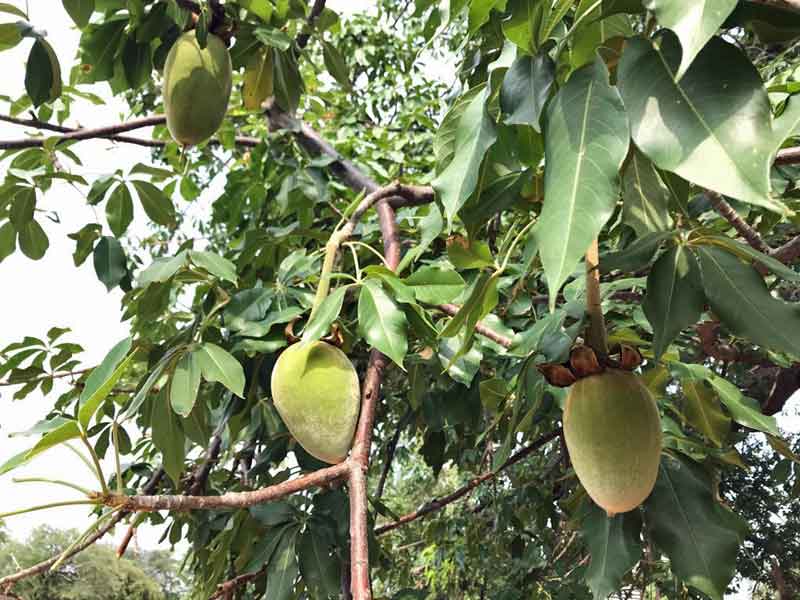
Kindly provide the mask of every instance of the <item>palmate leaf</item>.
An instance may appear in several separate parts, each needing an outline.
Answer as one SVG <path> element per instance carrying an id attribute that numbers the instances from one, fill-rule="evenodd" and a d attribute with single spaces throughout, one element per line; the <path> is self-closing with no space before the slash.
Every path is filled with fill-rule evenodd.
<path id="1" fill-rule="evenodd" d="M 738 549 L 746 531 L 746 526 L 740 518 L 717 502 L 714 497 L 710 478 L 701 466 L 686 458 L 675 459 L 668 456 L 663 456 L 655 488 L 644 504 L 646 521 L 654 542 L 670 559 L 671 567 L 675 574 L 687 584 L 717 600 L 721 600 L 727 586 L 734 574 Z"/>
<path id="2" fill-rule="evenodd" d="M 619 65 L 618 84 L 631 124 L 631 134 L 638 148 L 661 169 L 674 172 L 692 182 L 734 198 L 779 212 L 786 212 L 782 205 L 769 197 L 770 190 L 769 171 L 775 146 L 771 135 L 764 135 L 772 128 L 770 104 L 758 73 L 738 48 L 714 37 L 704 48 L 679 83 L 674 75 L 680 59 L 680 47 L 674 34 L 666 30 L 657 46 L 641 37 L 628 40 Z"/>
<path id="3" fill-rule="evenodd" d="M 599 60 L 593 64 L 576 71 L 547 107 L 544 126 L 547 159 L 545 169 L 545 202 L 535 231 L 548 284 L 552 306 L 561 285 L 574 270 L 579 260 L 610 217 L 619 194 L 618 171 L 628 151 L 629 139 L 627 119 L 617 89 L 609 85 L 607 69 Z"/>

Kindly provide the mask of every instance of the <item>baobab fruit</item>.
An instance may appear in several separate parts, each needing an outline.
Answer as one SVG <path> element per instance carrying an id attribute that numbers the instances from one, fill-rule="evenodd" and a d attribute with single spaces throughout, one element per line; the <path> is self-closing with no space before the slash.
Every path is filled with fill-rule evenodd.
<path id="1" fill-rule="evenodd" d="M 621 370 L 609 369 L 602 373 L 580 379 L 570 387 L 563 416 L 564 435 L 572 463 L 579 480 L 591 498 L 611 516 L 632 510 L 640 505 L 652 492 L 658 473 L 661 449 L 661 431 L 659 414 L 654 398 L 634 373 Z"/>
<path id="2" fill-rule="evenodd" d="M 274 405 L 292 435 L 309 454 L 323 461 L 333 464 L 340 462 L 346 457 L 353 438 L 359 413 L 360 399 L 360 386 L 357 374 L 350 360 L 339 348 L 322 341 L 296 343 L 284 351 L 277 360 L 271 376 L 271 388 Z"/>
<path id="3" fill-rule="evenodd" d="M 221 125 L 227 110 L 232 87 L 232 70 L 230 54 L 223 41 L 212 34 L 208 34 L 206 49 L 201 49 L 194 31 L 189 31 L 180 36 L 168 53 L 164 69 L 163 92 L 167 126 L 174 140 L 185 146 L 198 144 L 212 136 Z"/>

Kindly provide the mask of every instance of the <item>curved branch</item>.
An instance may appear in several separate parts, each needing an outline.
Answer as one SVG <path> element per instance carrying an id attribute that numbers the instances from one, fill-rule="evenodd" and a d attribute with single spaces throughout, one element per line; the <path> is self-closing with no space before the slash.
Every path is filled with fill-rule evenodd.
<path id="1" fill-rule="evenodd" d="M 479 322 L 475 327 L 475 331 L 485 337 L 506 348 L 510 348 L 513 344 L 513 340 L 498 333 L 489 327 Z M 452 304 L 442 304 L 437 306 L 438 309 L 451 316 L 455 316 L 461 308 L 459 306 Z M 547 302 L 547 298 L 545 295 L 543 302 Z"/>
<path id="2" fill-rule="evenodd" d="M 0 590 L 7 592 L 12 588 L 13 584 L 22 579 L 40 574 L 46 571 L 54 564 L 62 558 L 60 554 L 51 558 L 7 576 L 0 579 Z M 93 544 L 111 530 L 123 519 L 130 513 L 122 511 L 111 518 L 108 523 L 99 529 L 85 540 L 74 548 L 65 559 L 67 559 L 81 552 Z M 143 488 L 144 494 L 153 493 L 164 474 L 164 470 L 160 468 L 155 471 Z"/>
<path id="3" fill-rule="evenodd" d="M 350 469 L 350 464 L 346 461 L 335 465 L 318 470 L 303 476 L 257 490 L 244 492 L 232 492 L 216 496 L 160 495 L 138 495 L 130 496 L 110 495 L 104 502 L 110 506 L 122 506 L 127 511 L 132 512 L 166 510 L 175 511 L 218 509 L 238 509 L 276 500 L 303 490 L 326 485 L 346 475 Z"/>
<path id="4" fill-rule="evenodd" d="M 494 478 L 502 471 L 512 466 L 541 448 L 561 434 L 560 428 L 542 436 L 528 446 L 513 455 L 504 463 L 496 469 L 482 474 L 472 479 L 462 487 L 444 497 L 432 500 L 419 509 L 403 516 L 393 522 L 378 527 L 374 530 L 375 535 L 380 535 L 439 510 L 465 496 L 481 484 Z"/>
<path id="5" fill-rule="evenodd" d="M 132 120 L 126 123 L 89 129 L 85 128 L 74 128 L 56 125 L 33 119 L 21 119 L 0 114 L 0 120 L 14 124 L 38 129 L 52 131 L 65 134 L 56 138 L 56 143 L 94 139 L 106 139 L 117 142 L 126 143 L 147 147 L 158 148 L 164 147 L 167 142 L 159 140 L 120 135 L 120 133 L 165 123 L 166 119 L 164 115 L 156 115 L 144 118 Z M 38 147 L 43 147 L 46 138 L 29 137 L 24 139 L 0 141 L 0 149 L 20 149 Z M 251 147 L 257 146 L 261 140 L 255 137 L 245 136 L 235 136 L 235 143 L 240 146 Z M 208 145 L 215 146 L 222 144 L 220 140 L 213 139 L 208 141 Z"/>
<path id="6" fill-rule="evenodd" d="M 730 204 L 718 193 L 707 189 L 707 194 L 712 205 L 718 214 L 722 216 L 747 242 L 751 247 L 767 255 L 771 254 L 772 250 L 763 240 L 756 230 L 746 223 Z"/>

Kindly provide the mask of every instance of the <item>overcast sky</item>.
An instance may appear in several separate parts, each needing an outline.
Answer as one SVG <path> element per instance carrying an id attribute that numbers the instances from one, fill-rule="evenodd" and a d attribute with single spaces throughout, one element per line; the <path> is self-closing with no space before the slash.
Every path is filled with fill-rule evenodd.
<path id="1" fill-rule="evenodd" d="M 87 366 L 97 364 L 114 344 L 128 334 L 128 327 L 120 321 L 120 290 L 107 292 L 94 273 L 91 257 L 78 269 L 71 262 L 75 243 L 66 236 L 89 222 L 98 222 L 107 227 L 102 205 L 99 212 L 88 205 L 82 195 L 69 185 L 54 183 L 53 187 L 39 203 L 40 207 L 57 210 L 61 220 L 58 224 L 40 218 L 50 240 L 49 250 L 41 261 L 30 261 L 18 251 L 0 264 L 2 291 L 0 298 L 0 348 L 27 335 L 43 336 L 51 326 L 68 327 L 73 331 L 63 339 L 80 343 L 85 349 L 82 359 Z M 46 414 L 57 396 L 58 386 L 49 399 L 34 393 L 24 401 L 11 402 L 12 388 L 0 388 L 0 462 L 32 445 L 31 438 L 8 438 L 8 433 L 27 429 Z M 145 148 L 102 141 L 84 141 L 74 148 L 85 165 L 74 170 L 91 181 L 97 176 L 149 160 L 149 151 Z M 30 3 L 30 20 L 37 28 L 46 30 L 65 72 L 71 67 L 78 46 L 79 32 L 74 29 L 60 2 L 53 0 L 37 0 Z M 28 465 L 13 472 L 13 476 L 46 476 L 64 478 L 87 487 L 96 487 L 93 477 L 76 457 L 62 449 L 48 451 Z M 8 474 L 0 478 L 0 512 L 42 503 L 76 498 L 75 492 L 43 484 L 14 484 Z M 87 512 L 83 507 L 69 507 L 11 517 L 5 524 L 16 538 L 24 538 L 33 527 L 43 523 L 82 529 L 88 525 Z M 106 106 L 76 103 L 69 124 L 94 125 L 118 123 L 126 114 L 126 106 L 113 98 L 106 83 L 88 88 L 106 100 Z M 14 49 L 0 54 L 3 75 L 0 93 L 16 98 L 24 92 L 24 65 L 32 42 L 27 40 Z M 163 532 L 162 528 L 141 527 L 137 538 L 142 547 L 154 547 Z M 785 428 L 800 431 L 797 395 L 784 411 L 792 418 L 779 420 Z M 374 2 L 353 2 L 349 0 L 329 0 L 328 5 L 341 13 L 370 7 Z M 0 122 L 0 139 L 21 138 L 25 129 Z M 216 180 L 203 195 L 197 206 L 206 206 L 219 192 L 224 182 Z M 146 231 L 147 221 L 137 204 L 138 212 L 131 228 L 133 235 Z M 0 181 L 5 175 L 7 161 L 0 165 Z M 118 527 L 114 537 L 119 540 L 125 529 Z M 139 130 L 136 135 L 149 136 L 149 130 Z M 17 6 L 24 6 L 23 0 L 13 0 Z M 8 107 L 3 105 L 0 109 L 7 114 Z M 450 67 L 440 69 L 452 73 Z M 107 464 L 110 473 L 114 466 Z"/>

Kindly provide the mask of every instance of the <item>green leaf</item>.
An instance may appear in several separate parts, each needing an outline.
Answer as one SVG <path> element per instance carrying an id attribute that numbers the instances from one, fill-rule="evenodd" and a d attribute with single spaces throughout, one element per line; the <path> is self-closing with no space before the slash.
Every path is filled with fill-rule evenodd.
<path id="1" fill-rule="evenodd" d="M 133 397 L 123 414 L 122 421 L 137 413 L 149 393 L 161 377 L 163 372 L 173 359 L 175 355 L 182 347 L 174 347 L 167 351 L 161 358 Z"/>
<path id="2" fill-rule="evenodd" d="M 24 255 L 33 260 L 38 260 L 42 258 L 49 247 L 49 243 L 47 235 L 37 221 L 33 220 L 24 225 L 22 228 L 18 229 L 18 244 Z"/>
<path id="3" fill-rule="evenodd" d="M 248 510 L 252 517 L 267 527 L 273 527 L 287 523 L 297 521 L 297 514 L 292 505 L 284 501 L 278 501 L 252 506 Z"/>
<path id="4" fill-rule="evenodd" d="M 37 107 L 44 103 L 57 99 L 61 94 L 62 86 L 60 65 L 56 54 L 51 45 L 42 38 L 37 38 L 32 47 L 29 55 L 26 69 L 25 84 L 26 91 L 33 104 Z"/>
<path id="5" fill-rule="evenodd" d="M 644 504 L 646 521 L 654 542 L 670 559 L 672 571 L 687 584 L 717 600 L 721 600 L 727 586 L 735 572 L 737 551 L 744 536 L 743 525 L 739 517 L 725 508 L 715 500 L 710 479 L 701 466 L 685 458 L 677 460 L 665 456 L 661 463 L 659 474 L 654 490 Z"/>
<path id="6" fill-rule="evenodd" d="M 337 48 L 329 42 L 322 40 L 323 58 L 325 66 L 331 76 L 345 89 L 350 89 L 351 85 L 349 78 L 349 73 L 347 65 L 343 57 Z"/>
<path id="7" fill-rule="evenodd" d="M 441 365 L 452 379 L 468 387 L 470 386 L 479 369 L 483 355 L 479 349 L 474 346 L 464 353 L 462 350 L 464 345 L 458 337 L 441 339 L 438 348 L 438 357 Z"/>
<path id="8" fill-rule="evenodd" d="M 391 359 L 403 369 L 403 360 L 407 352 L 407 339 L 406 335 L 407 323 L 405 315 L 399 308 L 396 303 L 385 291 L 379 281 L 372 279 L 367 279 L 361 287 L 358 305 L 358 324 L 359 330 L 370 346 L 380 351 Z"/>
<path id="9" fill-rule="evenodd" d="M 126 357 L 131 348 L 132 340 L 129 336 L 116 344 L 109 352 L 98 367 L 94 369 L 88 377 L 80 397 L 78 419 L 83 427 L 87 429 L 90 420 L 102 402 L 106 399 L 113 388 L 129 367 L 135 355 L 135 351 Z"/>
<path id="10" fill-rule="evenodd" d="M 785 211 L 781 204 L 769 197 L 770 190 L 769 173 L 774 147 L 772 137 L 763 133 L 771 129 L 770 104 L 758 72 L 737 47 L 714 37 L 700 53 L 681 81 L 676 83 L 675 74 L 680 57 L 680 48 L 674 35 L 666 30 L 658 47 L 641 38 L 629 39 L 619 66 L 618 83 L 631 124 L 632 137 L 639 149 L 662 170 L 671 171 L 692 182 L 739 200 L 780 212 Z M 657 108 L 653 106 L 652 98 L 658 98 Z"/>
<path id="11" fill-rule="evenodd" d="M 1 262 L 15 251 L 16 247 L 16 237 L 17 235 L 16 230 L 11 222 L 7 222 L 0 227 L 0 262 Z"/>
<path id="12" fill-rule="evenodd" d="M 251 12 L 265 22 L 269 22 L 273 13 L 273 6 L 269 0 L 237 0 L 236 3 Z"/>
<path id="13" fill-rule="evenodd" d="M 11 14 L 18 16 L 28 21 L 28 15 L 24 11 L 17 7 L 9 3 L 4 2 L 0 2 L 0 12 Z"/>
<path id="14" fill-rule="evenodd" d="M 576 71 L 547 107 L 545 125 L 546 162 L 545 169 L 545 202 L 535 231 L 539 243 L 541 259 L 548 283 L 551 306 L 555 303 L 557 292 L 612 214 L 619 194 L 618 171 L 628 151 L 629 139 L 627 119 L 617 90 L 608 84 L 608 73 L 603 63 L 599 61 Z"/>
<path id="15" fill-rule="evenodd" d="M 479 240 L 469 239 L 458 235 L 454 235 L 447 240 L 447 250 L 448 258 L 455 267 L 463 270 L 490 267 L 494 265 L 494 261 L 489 247 L 487 243 Z"/>
<path id="16" fill-rule="evenodd" d="M 26 454 L 25 459 L 26 462 L 30 460 L 39 454 L 50 448 L 80 436 L 80 429 L 77 421 L 71 420 L 46 434 Z"/>
<path id="17" fill-rule="evenodd" d="M 291 600 L 294 583 L 299 571 L 295 548 L 298 530 L 295 528 L 286 532 L 282 537 L 270 560 L 266 573 L 267 581 L 266 590 L 264 596 L 272 600 Z"/>
<path id="18" fill-rule="evenodd" d="M 309 590 L 311 598 L 327 598 L 339 595 L 340 587 L 339 563 L 337 558 L 331 554 L 330 549 L 332 545 L 325 535 L 321 534 L 317 528 L 310 526 L 301 534 L 298 545 L 298 553 L 300 572 L 305 583 Z"/>
<path id="19" fill-rule="evenodd" d="M 643 236 L 653 232 L 673 230 L 673 222 L 669 212 L 669 205 L 672 194 L 668 186 L 664 184 L 653 163 L 634 146 L 623 176 L 623 221 L 635 230 L 638 236 Z"/>
<path id="20" fill-rule="evenodd" d="M 708 382 L 726 407 L 735 421 L 752 429 L 777 436 L 780 434 L 774 417 L 762 414 L 756 402 L 744 396 L 740 390 L 734 385 L 702 365 L 679 363 L 675 361 L 672 365 L 684 385 L 687 380 L 699 380 Z"/>
<path id="21" fill-rule="evenodd" d="M 141 287 L 145 287 L 151 283 L 167 281 L 181 269 L 187 265 L 187 253 L 183 251 L 172 257 L 163 257 L 157 258 L 143 271 L 137 276 L 137 284 Z"/>
<path id="22" fill-rule="evenodd" d="M 222 280 L 226 280 L 234 284 L 237 284 L 236 265 L 229 260 L 212 252 L 191 250 L 187 252 L 189 258 L 194 265 L 203 269 L 212 275 Z"/>
<path id="23" fill-rule="evenodd" d="M 206 342 L 195 351 L 203 377 L 207 381 L 220 383 L 237 396 L 244 398 L 245 375 L 242 366 L 232 355 L 222 348 L 214 344 Z"/>
<path id="24" fill-rule="evenodd" d="M 411 287 L 418 301 L 431 304 L 439 304 L 451 302 L 461 294 L 466 286 L 462 277 L 456 271 L 435 266 L 423 266 L 404 280 L 407 285 Z"/>
<path id="25" fill-rule="evenodd" d="M 621 587 L 622 579 L 638 562 L 642 553 L 640 537 L 642 526 L 641 516 L 637 510 L 608 517 L 603 509 L 592 503 L 589 510 L 582 518 L 581 528 L 588 545 L 591 558 L 585 577 L 592 591 L 595 600 L 604 600 Z"/>
<path id="26" fill-rule="evenodd" d="M 644 0 L 643 4 L 646 9 L 652 12 L 661 26 L 666 27 L 674 31 L 680 41 L 682 53 L 680 63 L 675 75 L 678 80 L 683 76 L 697 55 L 706 44 L 717 32 L 720 27 L 737 5 L 737 0 L 695 0 L 689 6 L 682 0 Z"/>
<path id="27" fill-rule="evenodd" d="M 507 116 L 504 123 L 511 125 L 531 125 L 537 132 L 541 132 L 540 118 L 555 78 L 555 65 L 547 53 L 540 53 L 535 56 L 523 55 L 518 56 L 505 74 L 501 88 L 500 101 L 502 110 Z"/>
<path id="28" fill-rule="evenodd" d="M 23 38 L 23 28 L 17 23 L 2 23 L 0 26 L 0 51 L 8 50 L 15 47 Z"/>
<path id="29" fill-rule="evenodd" d="M 674 338 L 684 329 L 696 323 L 704 310 L 705 300 L 698 267 L 694 256 L 682 246 L 675 246 L 658 259 L 648 275 L 646 294 L 642 305 L 644 312 L 654 331 L 653 350 L 656 361 L 660 358 Z"/>
<path id="30" fill-rule="evenodd" d="M 647 267 L 664 241 L 674 237 L 676 233 L 671 232 L 657 232 L 651 233 L 637 239 L 623 250 L 602 255 L 600 261 L 601 272 L 606 273 L 616 270 L 628 272 L 637 271 Z"/>
<path id="31" fill-rule="evenodd" d="M 121 182 L 113 189 L 106 205 L 106 216 L 110 228 L 116 237 L 122 236 L 125 232 L 133 219 L 133 203 L 130 192 L 125 182 Z"/>
<path id="32" fill-rule="evenodd" d="M 723 413 L 716 398 L 710 389 L 702 381 L 686 378 L 681 383 L 686 401 L 683 408 L 683 413 L 693 428 L 697 430 L 717 447 L 722 447 L 731 427 L 731 419 Z"/>
<path id="33" fill-rule="evenodd" d="M 247 61 L 243 77 L 243 84 L 242 95 L 244 108 L 252 111 L 259 110 L 263 102 L 273 94 L 273 52 L 268 48 L 262 48 L 257 52 L 250 55 Z"/>
<path id="34" fill-rule="evenodd" d="M 745 260 L 752 260 L 758 263 L 775 274 L 788 281 L 800 282 L 800 274 L 777 260 L 758 251 L 748 245 L 726 236 L 719 235 L 704 235 L 696 241 L 699 243 L 709 243 L 721 247 Z"/>
<path id="35" fill-rule="evenodd" d="M 82 29 L 86 27 L 95 8 L 95 0 L 62 0 L 64 8 L 78 28 Z"/>
<path id="36" fill-rule="evenodd" d="M 291 47 L 292 41 L 290 37 L 283 31 L 278 29 L 263 27 L 259 27 L 254 30 L 255 37 L 266 45 L 285 52 Z"/>
<path id="37" fill-rule="evenodd" d="M 13 197 L 8 217 L 18 230 L 33 220 L 36 204 L 36 188 L 20 187 Z"/>
<path id="38" fill-rule="evenodd" d="M 170 407 L 170 402 L 164 389 L 154 398 L 151 421 L 151 432 L 153 444 L 162 453 L 162 465 L 176 488 L 180 485 L 180 477 L 183 471 L 185 455 L 185 435 L 180 425 L 179 418 Z"/>
<path id="39" fill-rule="evenodd" d="M 507 6 L 510 18 L 503 22 L 502 27 L 505 37 L 527 53 L 532 53 L 538 40 L 537 34 L 542 18 L 542 13 L 544 5 L 540 0 L 510 0 Z"/>
<path id="40" fill-rule="evenodd" d="M 324 336 L 329 330 L 332 324 L 339 316 L 348 287 L 343 285 L 327 296 L 305 328 L 302 337 L 302 342 L 309 342 L 317 340 Z"/>
<path id="41" fill-rule="evenodd" d="M 598 50 L 602 48 L 615 54 L 618 49 L 613 45 L 606 45 L 605 43 L 615 38 L 620 41 L 634 34 L 628 14 L 617 14 L 601 18 L 602 6 L 598 6 L 596 0 L 583 0 L 576 12 L 576 19 L 583 19 L 579 28 L 574 35 L 570 57 L 570 62 L 573 68 L 578 68 L 594 61 Z"/>
<path id="42" fill-rule="evenodd" d="M 185 418 L 191 413 L 196 401 L 201 379 L 200 361 L 194 352 L 185 352 L 177 363 L 170 382 L 170 404 L 174 412 Z"/>
<path id="43" fill-rule="evenodd" d="M 84 226 L 78 231 L 68 235 L 68 237 L 76 241 L 76 249 L 73 255 L 73 260 L 75 267 L 80 266 L 93 251 L 95 240 L 101 237 L 102 227 L 98 224 L 92 223 Z"/>
<path id="44" fill-rule="evenodd" d="M 286 534 L 296 530 L 297 526 L 295 523 L 289 523 L 273 529 L 270 529 L 255 546 L 252 552 L 252 556 L 248 562 L 244 569 L 244 573 L 255 573 L 262 569 L 270 560 L 274 554 L 278 545 Z"/>
<path id="45" fill-rule="evenodd" d="M 122 61 L 124 73 L 130 88 L 135 89 L 140 87 L 150 80 L 153 68 L 150 44 L 150 42 L 138 43 L 134 37 L 129 37 L 125 42 L 122 53 Z"/>
<path id="46" fill-rule="evenodd" d="M 176 218 L 175 209 L 169 197 L 155 186 L 149 182 L 141 180 L 133 180 L 132 183 L 138 194 L 139 200 L 147 215 L 151 220 L 160 225 L 171 227 L 175 225 Z"/>
<path id="47" fill-rule="evenodd" d="M 127 262 L 125 254 L 119 241 L 115 238 L 107 236 L 103 236 L 94 248 L 93 255 L 94 268 L 98 278 L 106 287 L 109 291 L 118 285 L 127 274 Z"/>
<path id="48" fill-rule="evenodd" d="M 496 128 L 486 106 L 489 95 L 489 88 L 484 88 L 481 92 L 476 94 L 466 107 L 458 119 L 455 132 L 454 151 L 449 164 L 437 166 L 438 175 L 431 183 L 443 206 L 448 227 L 452 227 L 453 219 L 475 189 L 478 181 L 481 164 L 487 151 L 494 143 L 497 137 Z"/>
<path id="49" fill-rule="evenodd" d="M 786 303 L 772 296 L 762 278 L 752 266 L 741 262 L 738 258 L 719 248 L 704 245 L 695 250 L 700 259 L 703 286 L 712 309 L 732 332 L 765 347 L 800 356 L 800 306 Z"/>
<path id="50" fill-rule="evenodd" d="M 302 94 L 304 90 L 304 83 L 298 67 L 296 58 L 291 50 L 283 51 L 273 47 L 274 83 L 274 93 L 277 104 L 284 110 L 292 114 L 296 111 Z"/>

